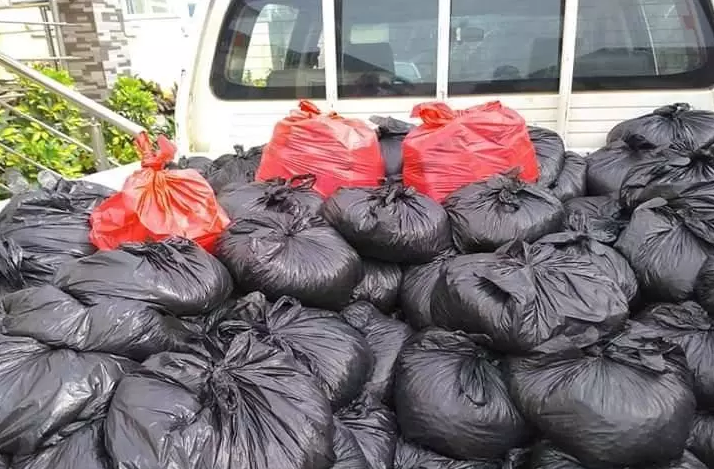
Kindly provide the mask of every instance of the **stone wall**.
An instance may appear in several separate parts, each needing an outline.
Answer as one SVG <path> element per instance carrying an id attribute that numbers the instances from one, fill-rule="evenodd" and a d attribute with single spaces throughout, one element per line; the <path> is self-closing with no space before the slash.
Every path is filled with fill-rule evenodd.
<path id="1" fill-rule="evenodd" d="M 119 75 L 130 72 L 131 62 L 128 55 L 129 45 L 123 27 L 123 11 L 121 7 L 121 0 L 57 0 L 59 15 L 58 20 L 73 25 L 64 27 L 64 40 L 67 55 L 82 58 L 78 60 L 72 60 L 67 63 L 71 74 L 77 83 L 77 88 L 91 98 L 102 100 Z"/>

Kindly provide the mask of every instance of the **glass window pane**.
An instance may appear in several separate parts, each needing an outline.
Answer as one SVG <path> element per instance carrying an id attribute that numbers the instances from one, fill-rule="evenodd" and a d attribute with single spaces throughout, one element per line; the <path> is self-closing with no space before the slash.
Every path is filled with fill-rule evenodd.
<path id="1" fill-rule="evenodd" d="M 704 0 L 580 0 L 573 88 L 577 91 L 584 90 L 686 88 L 708 87 L 714 82 L 714 57 L 711 3 Z M 561 0 L 501 0 L 494 2 L 483 0 L 452 0 L 449 93 L 453 95 L 495 92 L 554 92 L 558 90 L 563 6 Z"/>
<path id="2" fill-rule="evenodd" d="M 336 0 L 337 63 L 338 67 L 338 92 L 340 97 L 425 96 L 436 97 L 437 18 L 438 0 Z"/>
<path id="3" fill-rule="evenodd" d="M 550 80 L 541 80 L 533 75 L 543 68 L 558 63 L 562 25 L 562 9 L 561 0 L 500 0 L 495 2 L 491 0 L 452 0 L 449 70 L 449 94 L 465 94 L 489 92 L 502 90 L 505 85 L 513 90 L 556 91 L 558 85 Z"/>
<path id="4" fill-rule="evenodd" d="M 325 72 L 323 59 L 321 5 L 319 0 L 284 0 L 268 2 L 264 0 L 239 0 L 233 2 L 224 21 L 214 60 L 211 82 L 212 90 L 221 99 L 298 99 L 302 98 L 319 99 L 325 97 Z"/>
<path id="5" fill-rule="evenodd" d="M 578 41 L 576 51 L 575 76 L 585 78 L 602 76 L 645 77 L 664 77 L 695 71 L 706 64 L 711 53 L 711 25 L 707 19 L 699 2 L 691 0 L 581 0 Z"/>
<path id="6" fill-rule="evenodd" d="M 126 10 L 128 14 L 145 14 L 149 12 L 147 7 L 146 0 L 125 0 L 126 4 Z"/>

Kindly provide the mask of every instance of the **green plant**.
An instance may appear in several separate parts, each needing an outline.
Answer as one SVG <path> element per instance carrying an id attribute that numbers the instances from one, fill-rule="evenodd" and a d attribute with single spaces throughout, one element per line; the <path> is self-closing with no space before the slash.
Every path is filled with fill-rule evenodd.
<path id="1" fill-rule="evenodd" d="M 27 158 L 52 169 L 67 177 L 77 177 L 94 170 L 94 165 L 91 155 L 76 144 L 62 140 L 31 120 L 2 110 L 0 114 L 0 142 Z M 60 97 L 27 80 L 20 79 L 19 83 L 24 91 L 23 95 L 14 102 L 14 108 L 26 115 L 43 122 L 50 123 L 58 131 L 78 141 L 87 141 L 86 124 L 79 110 Z M 39 167 L 12 153 L 0 149 L 0 160 L 3 168 L 18 168 L 26 178 L 35 179 Z M 67 72 L 44 65 L 34 65 L 35 69 L 69 87 L 73 87 L 74 82 Z"/>
<path id="2" fill-rule="evenodd" d="M 121 76 L 117 80 L 110 93 L 105 105 L 128 119 L 148 129 L 152 129 L 156 123 L 156 116 L 158 108 L 151 92 L 146 90 L 141 80 L 132 76 Z M 108 124 L 103 126 L 105 139 L 109 155 L 122 164 L 128 163 L 138 160 L 138 155 L 133 146 L 133 137 Z"/>
<path id="3" fill-rule="evenodd" d="M 244 85 L 256 87 L 267 87 L 267 78 L 253 78 L 251 70 L 246 70 L 241 81 Z M 270 74 L 271 70 L 267 70 L 266 77 Z"/>
<path id="4" fill-rule="evenodd" d="M 25 159 L 29 159 L 42 166 L 50 168 L 66 177 L 75 178 L 95 171 L 95 162 L 92 154 L 81 146 L 56 136 L 31 120 L 8 112 L 0 107 L 0 142 L 26 158 L 0 148 L 0 182 L 5 171 L 10 168 L 18 169 L 27 179 L 35 180 L 40 168 Z M 162 90 L 156 83 L 131 76 L 122 76 L 117 80 L 104 104 L 125 117 L 143 126 L 152 134 L 163 133 L 170 138 L 174 137 L 173 112 L 175 105 L 175 87 L 173 93 Z M 11 104 L 22 113 L 49 125 L 76 141 L 89 146 L 91 141 L 87 128 L 87 121 L 79 110 L 60 97 L 29 81 L 20 79 L 18 83 L 24 91 L 21 96 L 13 100 Z M 102 125 L 108 155 L 120 164 L 136 161 L 139 157 L 133 145 L 133 137 L 110 125 Z M 74 82 L 67 71 L 59 70 L 47 65 L 37 64 L 33 68 L 68 87 L 74 87 Z"/>
<path id="5" fill-rule="evenodd" d="M 163 91 L 158 84 L 133 76 L 123 76 L 118 78 L 110 93 L 105 105 L 123 116 L 144 127 L 153 135 L 158 134 L 164 134 L 171 139 L 175 136 L 172 114 L 176 99 Z M 107 144 L 108 154 L 121 164 L 136 161 L 139 157 L 133 146 L 133 138 L 111 125 L 104 125 L 104 136 Z"/>

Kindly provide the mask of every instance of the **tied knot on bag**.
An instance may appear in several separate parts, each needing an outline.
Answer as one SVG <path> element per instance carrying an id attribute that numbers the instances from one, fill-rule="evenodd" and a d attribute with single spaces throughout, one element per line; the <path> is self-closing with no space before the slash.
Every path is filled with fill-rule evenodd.
<path id="1" fill-rule="evenodd" d="M 629 134 L 622 138 L 622 140 L 629 149 L 635 152 L 649 152 L 658 149 L 659 147 L 644 136 L 640 134 Z"/>
<path id="2" fill-rule="evenodd" d="M 619 230 L 618 223 L 612 220 L 592 218 L 581 212 L 574 212 L 568 215 L 565 226 L 568 230 L 573 231 L 574 241 L 586 242 L 592 240 L 605 244 L 613 243 L 617 238 Z"/>
<path id="3" fill-rule="evenodd" d="M 579 343 L 580 348 L 585 356 L 606 358 L 632 367 L 645 372 L 656 374 L 664 374 L 670 371 L 665 356 L 677 348 L 677 346 L 668 344 L 660 338 L 653 338 L 637 333 L 630 324 L 628 329 L 614 336 L 594 340 Z"/>
<path id="4" fill-rule="evenodd" d="M 307 208 L 297 204 L 290 207 L 289 214 L 292 216 L 291 219 L 285 227 L 283 232 L 287 236 L 293 236 L 308 229 L 319 226 L 326 226 L 326 224 L 322 218 L 309 212 Z"/>
<path id="5" fill-rule="evenodd" d="M 252 292 L 230 304 L 226 304 L 221 307 L 210 314 L 203 327 L 204 335 L 213 334 L 222 344 L 229 344 L 237 334 L 251 330 L 253 326 L 266 323 L 266 312 L 270 306 L 265 296 L 259 292 Z"/>
<path id="6" fill-rule="evenodd" d="M 511 212 L 515 212 L 520 208 L 521 202 L 518 194 L 526 187 L 525 183 L 517 178 L 517 169 L 514 168 L 508 172 L 488 180 L 486 184 L 489 188 L 496 192 L 498 201 L 503 205 L 505 209 Z"/>
<path id="7" fill-rule="evenodd" d="M 709 164 L 714 166 L 714 142 L 711 141 L 706 144 L 700 148 L 692 152 L 690 156 L 691 160 Z"/>
<path id="8" fill-rule="evenodd" d="M 692 107 L 687 103 L 676 103 L 661 107 L 652 112 L 653 114 L 658 116 L 665 117 L 674 118 L 685 112 L 691 111 Z"/>
<path id="9" fill-rule="evenodd" d="M 403 185 L 402 177 L 400 176 L 394 176 L 380 180 L 381 185 L 370 198 L 380 200 L 382 206 L 387 206 L 392 204 L 399 199 L 412 198 L 417 194 L 416 190 L 412 187 Z"/>
<path id="10" fill-rule="evenodd" d="M 155 148 L 146 132 L 144 132 L 136 137 L 134 143 L 137 150 L 141 158 L 141 164 L 142 168 L 147 168 L 155 170 L 162 170 L 169 162 L 173 161 L 176 151 L 176 147 L 163 135 L 159 135 L 157 139 Z"/>
<path id="11" fill-rule="evenodd" d="M 312 188 L 317 180 L 315 174 L 304 174 L 287 179 L 279 177 L 270 179 L 267 182 L 268 186 L 265 190 L 264 196 L 262 199 L 268 207 L 283 206 L 289 201 L 294 191 L 307 190 Z"/>
<path id="12" fill-rule="evenodd" d="M 314 119 L 318 117 L 326 117 L 332 119 L 342 119 L 336 112 L 332 111 L 324 114 L 315 104 L 308 100 L 301 100 L 299 103 L 298 109 L 290 111 L 290 119 L 295 121 L 299 120 Z"/>
<path id="13" fill-rule="evenodd" d="M 209 399 L 209 403 L 215 405 L 222 411 L 228 414 L 232 414 L 238 411 L 243 401 L 242 392 L 237 378 L 234 374 L 233 366 L 226 360 L 214 366 L 208 379 Z"/>
<path id="14" fill-rule="evenodd" d="M 167 267 L 178 268 L 182 266 L 186 263 L 184 257 L 177 254 L 184 252 L 193 246 L 193 242 L 187 239 L 174 237 L 160 242 L 130 243 L 125 243 L 120 246 L 120 250 L 144 259 L 157 269 L 166 270 Z"/>
<path id="15" fill-rule="evenodd" d="M 504 105 L 499 101 L 493 101 L 475 107 L 463 110 L 454 110 L 446 104 L 442 102 L 429 102 L 416 105 L 412 110 L 410 117 L 422 119 L 423 125 L 431 127 L 441 127 L 447 125 L 456 119 L 474 112 L 490 112 L 502 110 Z"/>
<path id="16" fill-rule="evenodd" d="M 470 110 L 454 110 L 446 104 L 442 102 L 431 102 L 416 105 L 411 111 L 410 118 L 420 118 L 424 126 L 433 127 L 442 127 L 447 125 L 456 119 L 468 113 Z"/>
<path id="17" fill-rule="evenodd" d="M 691 300 L 678 305 L 666 304 L 659 304 L 654 306 L 648 311 L 648 315 L 658 324 L 664 325 L 668 328 L 677 329 L 689 332 L 693 331 L 708 332 L 713 329 L 711 320 L 706 312 L 701 306 Z M 646 335 L 648 331 L 647 326 L 642 327 L 639 331 Z M 659 337 L 661 331 L 654 331 L 655 337 Z M 640 323 L 633 323 L 637 326 Z"/>

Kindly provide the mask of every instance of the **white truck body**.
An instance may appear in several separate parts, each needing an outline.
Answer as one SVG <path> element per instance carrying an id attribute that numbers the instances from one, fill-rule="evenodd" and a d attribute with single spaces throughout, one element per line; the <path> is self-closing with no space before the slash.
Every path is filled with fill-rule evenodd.
<path id="1" fill-rule="evenodd" d="M 407 120 L 414 104 L 439 99 L 458 109 L 497 99 L 520 112 L 530 124 L 558 130 L 571 150 L 586 152 L 604 144 L 607 132 L 619 122 L 674 102 L 689 102 L 694 108 L 714 110 L 714 6 L 712 0 L 441 0 L 206 0 L 198 5 L 177 102 L 177 142 L 180 154 L 216 157 L 240 143 L 247 147 L 268 142 L 274 125 L 304 98 L 343 115 L 367 119 L 376 113 Z M 137 164 L 88 176 L 88 179 L 118 188 Z"/>

